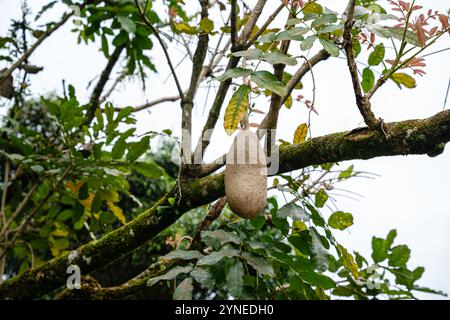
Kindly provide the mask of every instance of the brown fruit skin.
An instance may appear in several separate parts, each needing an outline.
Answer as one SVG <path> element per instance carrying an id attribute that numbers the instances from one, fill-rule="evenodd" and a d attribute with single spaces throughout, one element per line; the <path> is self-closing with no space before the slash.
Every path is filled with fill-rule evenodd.
<path id="1" fill-rule="evenodd" d="M 236 137 L 227 156 L 227 162 L 225 170 L 225 191 L 228 204 L 232 211 L 242 218 L 247 219 L 251 219 L 256 217 L 266 205 L 267 195 L 267 169 L 265 156 L 256 134 L 248 130 L 240 132 Z M 248 139 L 244 144 L 242 139 Z"/>

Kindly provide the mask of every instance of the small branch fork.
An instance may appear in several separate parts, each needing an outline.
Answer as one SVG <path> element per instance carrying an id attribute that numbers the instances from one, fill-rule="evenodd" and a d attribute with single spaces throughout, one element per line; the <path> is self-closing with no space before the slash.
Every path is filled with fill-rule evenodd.
<path id="1" fill-rule="evenodd" d="M 197 229 L 196 233 L 194 237 L 193 242 L 198 244 L 200 242 L 201 232 L 208 229 L 212 222 L 217 219 L 220 215 L 227 202 L 226 198 L 225 196 L 221 198 L 213 205 L 204 219 L 199 225 Z"/>

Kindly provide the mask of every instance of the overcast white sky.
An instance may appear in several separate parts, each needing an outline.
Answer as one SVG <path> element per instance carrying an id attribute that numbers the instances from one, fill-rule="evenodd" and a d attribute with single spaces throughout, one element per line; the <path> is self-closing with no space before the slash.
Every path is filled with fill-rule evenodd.
<path id="1" fill-rule="evenodd" d="M 413 250 L 409 267 L 423 266 L 427 269 L 419 284 L 450 293 L 450 278 L 447 273 L 450 268 L 450 209 L 448 204 L 450 172 L 450 151 L 446 149 L 440 157 L 416 156 L 384 157 L 365 161 L 352 161 L 341 164 L 346 167 L 351 164 L 355 164 L 355 170 L 371 172 L 381 176 L 373 180 L 363 179 L 353 179 L 339 186 L 365 196 L 358 201 L 336 196 L 338 209 L 353 213 L 356 224 L 346 231 L 336 233 L 338 240 L 349 248 L 370 256 L 371 236 L 384 236 L 392 229 L 398 229 L 397 243 L 407 244 Z M 76 36 L 69 31 L 74 25 L 70 23 L 50 37 L 31 57 L 30 62 L 45 67 L 44 71 L 32 78 L 33 92 L 43 93 L 54 91 L 61 92 L 62 80 L 74 85 L 79 96 L 87 99 L 90 92 L 86 87 L 88 82 L 98 75 L 106 63 L 104 56 L 96 46 L 77 45 Z M 418 80 L 418 86 L 413 90 L 400 90 L 391 83 L 383 86 L 373 99 L 373 111 L 387 122 L 428 117 L 442 110 L 450 71 L 450 50 L 427 58 L 427 76 Z M 352 129 L 363 124 L 357 110 L 345 60 L 331 58 L 314 69 L 317 86 L 316 107 L 320 114 L 312 118 L 312 131 L 314 136 Z M 115 106 L 139 105 L 147 100 L 176 94 L 172 79 L 165 80 L 170 73 L 161 51 L 155 40 L 156 49 L 149 54 L 159 73 L 148 78 L 146 93 L 142 92 L 138 82 L 126 82 L 111 98 Z M 160 105 L 137 115 L 139 131 L 170 129 L 179 134 L 181 112 L 178 103 Z M 307 122 L 307 109 L 300 103 L 294 101 L 294 107 L 281 111 L 278 138 L 291 141 L 295 129 L 300 123 Z M 206 88 L 201 90 L 195 102 L 194 118 L 195 142 L 205 120 L 214 95 L 213 87 L 208 96 Z M 20 0 L 0 0 L 0 37 L 6 34 L 11 18 L 20 16 Z M 214 159 L 227 150 L 232 141 L 221 128 L 221 118 L 206 158 Z M 446 0 L 417 0 L 416 3 L 445 12 L 450 2 Z M 183 63 L 177 70 L 183 84 L 187 88 L 190 75 L 189 63 Z M 334 1 L 329 0 L 319 2 L 340 13 L 347 1 Z M 44 19 L 56 21 L 63 12 L 64 6 L 60 5 L 48 13 Z M 178 46 L 170 46 L 171 57 L 177 62 L 183 57 L 182 48 Z M 311 99 L 311 82 L 308 76 L 303 81 L 305 88 L 301 94 Z M 450 38 L 446 35 L 431 51 L 450 47 Z M 35 14 L 48 0 L 29 0 Z M 270 14 L 279 2 L 271 0 L 264 14 L 264 18 Z M 267 100 L 261 99 L 256 103 L 259 109 L 268 110 Z M 278 21 L 278 27 L 286 20 L 286 11 Z M 215 20 L 219 23 L 220 15 Z M 254 118 L 255 123 L 261 118 Z"/>

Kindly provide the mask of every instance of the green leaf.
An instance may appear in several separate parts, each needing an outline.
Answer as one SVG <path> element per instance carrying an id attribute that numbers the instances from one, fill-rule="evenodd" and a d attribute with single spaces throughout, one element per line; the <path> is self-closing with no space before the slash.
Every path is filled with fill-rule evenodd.
<path id="1" fill-rule="evenodd" d="M 260 275 L 267 275 L 274 278 L 275 274 L 272 265 L 265 259 L 256 256 L 256 255 L 246 252 L 244 252 L 242 256 L 249 265 L 253 267 L 258 273 Z"/>
<path id="2" fill-rule="evenodd" d="M 189 251 L 181 250 L 174 250 L 165 255 L 160 257 L 160 260 L 171 260 L 175 259 L 186 260 L 195 260 L 204 257 L 199 251 L 195 250 L 187 250 Z"/>
<path id="3" fill-rule="evenodd" d="M 333 14 L 326 14 L 324 15 L 319 17 L 312 22 L 311 27 L 312 28 L 316 28 L 325 24 L 329 24 L 337 22 L 337 16 Z"/>
<path id="4" fill-rule="evenodd" d="M 72 210 L 68 209 L 67 209 L 63 211 L 58 215 L 58 216 L 56 220 L 59 221 L 64 221 L 72 217 L 73 214 Z"/>
<path id="5" fill-rule="evenodd" d="M 251 77 L 251 81 L 253 81 L 258 87 L 262 88 L 267 89 L 279 95 L 279 96 L 283 96 L 287 94 L 287 90 L 282 82 L 277 79 L 273 74 L 267 71 L 256 71 Z"/>
<path id="6" fill-rule="evenodd" d="M 339 174 L 338 179 L 339 181 L 347 179 L 351 177 L 352 175 L 353 170 L 354 166 L 352 165 L 350 165 L 347 169 L 343 171 Z"/>
<path id="7" fill-rule="evenodd" d="M 388 258 L 388 251 L 391 247 L 396 236 L 397 235 L 396 230 L 391 230 L 385 240 L 381 238 L 373 237 L 372 240 L 372 258 L 374 261 L 376 263 L 380 262 Z"/>
<path id="8" fill-rule="evenodd" d="M 112 43 L 113 45 L 117 47 L 122 45 L 128 42 L 129 39 L 128 34 L 127 32 L 123 31 L 121 31 L 114 39 Z"/>
<path id="9" fill-rule="evenodd" d="M 250 76 L 252 72 L 252 70 L 238 67 L 236 68 L 235 68 L 227 70 L 221 75 L 215 78 L 217 80 L 222 82 L 231 78 L 235 78 L 242 77 Z"/>
<path id="10" fill-rule="evenodd" d="M 320 29 L 318 32 L 319 35 L 327 33 L 333 33 L 340 30 L 343 30 L 344 26 L 344 24 L 339 24 L 337 25 L 328 25 Z"/>
<path id="11" fill-rule="evenodd" d="M 328 223 L 330 226 L 332 228 L 340 230 L 344 230 L 349 227 L 353 225 L 353 218 L 352 214 L 340 211 L 335 211 L 329 218 Z"/>
<path id="12" fill-rule="evenodd" d="M 393 269 L 393 268 L 388 269 L 391 273 L 395 275 L 396 279 L 395 280 L 397 284 L 401 285 L 405 285 L 408 289 L 412 289 L 414 287 L 414 283 L 421 278 L 425 270 L 422 266 L 417 268 L 413 271 L 408 270 L 405 266 L 400 268 Z"/>
<path id="13" fill-rule="evenodd" d="M 306 51 L 312 48 L 312 47 L 314 43 L 317 38 L 317 36 L 313 35 L 312 36 L 308 36 L 305 40 L 302 41 L 300 47 L 302 51 Z"/>
<path id="14" fill-rule="evenodd" d="M 214 287 L 215 283 L 215 279 L 213 276 L 207 269 L 199 267 L 196 267 L 195 269 L 191 271 L 190 275 L 200 284 L 204 287 L 208 289 L 212 289 Z"/>
<path id="15" fill-rule="evenodd" d="M 301 221 L 307 221 L 311 220 L 307 212 L 301 207 L 294 203 L 288 203 L 279 209 L 277 213 L 279 217 L 285 218 L 289 217 L 296 221 L 300 220 Z"/>
<path id="16" fill-rule="evenodd" d="M 91 204 L 91 208 L 90 209 L 91 213 L 98 213 L 101 209 L 102 204 L 102 200 L 99 194 L 97 192 Z"/>
<path id="17" fill-rule="evenodd" d="M 140 174 L 141 174 L 148 178 L 157 178 L 161 177 L 164 173 L 163 169 L 160 166 L 153 162 L 149 161 L 150 162 L 137 162 L 133 165 L 133 169 Z"/>
<path id="18" fill-rule="evenodd" d="M 305 27 L 294 27 L 292 28 L 281 32 L 277 35 L 275 40 L 279 41 L 288 40 L 301 41 L 304 39 L 303 35 L 307 33 L 309 29 Z"/>
<path id="19" fill-rule="evenodd" d="M 403 86 L 411 89 L 416 87 L 416 80 L 411 76 L 405 73 L 395 73 L 391 75 L 390 78 L 400 86 Z"/>
<path id="20" fill-rule="evenodd" d="M 214 23 L 211 19 L 207 18 L 204 18 L 200 21 L 199 25 L 202 30 L 207 33 L 211 33 L 214 29 Z"/>
<path id="21" fill-rule="evenodd" d="M 259 60 L 263 55 L 263 51 L 259 49 L 251 49 L 244 51 L 240 51 L 232 53 L 233 56 L 238 57 L 243 57 L 247 59 L 248 60 Z"/>
<path id="22" fill-rule="evenodd" d="M 330 278 L 324 275 L 314 272 L 301 272 L 300 274 L 300 278 L 311 285 L 316 286 L 322 288 L 326 290 L 331 289 L 336 287 L 336 283 Z"/>
<path id="23" fill-rule="evenodd" d="M 376 66 L 380 64 L 383 60 L 385 55 L 385 48 L 383 43 L 380 43 L 375 47 L 373 52 L 369 55 L 368 62 L 369 65 L 372 66 Z"/>
<path id="24" fill-rule="evenodd" d="M 239 123 L 244 117 L 247 110 L 249 106 L 249 97 L 250 89 L 248 85 L 241 85 L 234 93 L 230 100 L 225 112 L 224 121 L 224 128 L 228 135 L 230 135 L 236 130 Z"/>
<path id="25" fill-rule="evenodd" d="M 328 270 L 329 262 L 329 257 L 330 255 L 324 246 L 323 245 L 320 236 L 314 227 L 311 227 L 310 232 L 312 238 L 311 245 L 311 253 L 312 259 L 315 265 L 315 268 L 320 272 L 324 272 Z"/>
<path id="26" fill-rule="evenodd" d="M 101 40 L 101 44 L 102 50 L 105 56 L 105 57 L 109 57 L 109 47 L 107 39 L 105 35 L 103 34 L 102 33 Z"/>
<path id="27" fill-rule="evenodd" d="M 89 196 L 89 186 L 87 182 L 85 182 L 80 188 L 78 192 L 78 198 L 81 200 L 86 200 Z"/>
<path id="28" fill-rule="evenodd" d="M 335 43 L 331 41 L 326 39 L 320 38 L 319 40 L 324 49 L 332 56 L 334 57 L 338 57 L 339 55 L 339 48 Z"/>
<path id="29" fill-rule="evenodd" d="M 201 235 L 202 239 L 205 238 L 210 237 L 219 240 L 221 245 L 228 243 L 240 244 L 242 242 L 241 241 L 238 236 L 233 233 L 224 231 L 225 230 L 217 229 L 219 230 L 211 231 L 202 231 Z"/>
<path id="30" fill-rule="evenodd" d="M 435 294 L 447 297 L 447 294 L 441 291 L 437 290 L 435 290 L 425 287 L 414 286 L 413 289 L 414 290 L 423 292 L 428 293 Z"/>
<path id="31" fill-rule="evenodd" d="M 309 230 L 305 230 L 300 232 L 295 235 L 288 237 L 288 241 L 298 250 L 302 253 L 302 254 L 307 255 L 309 254 L 309 250 L 312 240 L 311 234 L 310 234 Z"/>
<path id="32" fill-rule="evenodd" d="M 328 199 L 329 197 L 328 195 L 323 188 L 322 188 L 318 190 L 315 195 L 315 206 L 318 208 L 322 208 Z"/>
<path id="33" fill-rule="evenodd" d="M 190 266 L 186 266 L 182 267 L 180 266 L 176 266 L 163 275 L 151 278 L 147 281 L 147 286 L 152 286 L 158 282 L 162 280 L 171 280 L 177 277 L 178 275 L 183 274 L 189 273 L 192 269 L 192 267 Z"/>
<path id="34" fill-rule="evenodd" d="M 61 250 L 67 249 L 70 245 L 69 241 L 66 239 L 58 239 L 54 241 L 53 247 L 58 249 Z"/>
<path id="35" fill-rule="evenodd" d="M 257 42 L 264 43 L 271 43 L 275 41 L 276 41 L 277 34 L 274 32 L 269 32 L 265 34 L 264 34 L 259 38 L 258 38 Z"/>
<path id="36" fill-rule="evenodd" d="M 369 92 L 373 87 L 375 83 L 375 77 L 373 71 L 369 68 L 368 67 L 363 69 L 361 85 L 365 93 Z"/>
<path id="37" fill-rule="evenodd" d="M 138 45 L 140 49 L 145 50 L 149 50 L 153 48 L 153 44 L 149 37 L 147 36 L 142 36 L 137 34 L 135 38 L 135 40 Z"/>
<path id="38" fill-rule="evenodd" d="M 136 26 L 134 22 L 129 18 L 124 16 L 118 16 L 118 20 L 121 25 L 122 29 L 129 33 L 134 33 L 136 30 Z"/>
<path id="39" fill-rule="evenodd" d="M 304 7 L 302 11 L 305 15 L 308 14 L 322 14 L 323 11 L 323 7 L 319 4 L 315 2 L 308 2 Z"/>
<path id="40" fill-rule="evenodd" d="M 130 143 L 128 147 L 127 160 L 131 162 L 133 162 L 146 152 L 147 152 L 149 148 L 150 138 L 149 136 L 145 136 L 138 142 Z"/>
<path id="41" fill-rule="evenodd" d="M 389 256 L 389 265 L 394 267 L 398 267 L 405 266 L 408 261 L 410 257 L 411 250 L 405 245 L 399 245 L 391 249 L 393 250 Z"/>
<path id="42" fill-rule="evenodd" d="M 402 41 L 404 33 L 404 28 L 402 27 L 384 27 L 384 29 L 388 30 L 394 38 L 395 38 Z M 405 40 L 406 42 L 415 46 L 420 47 L 420 43 L 418 40 L 417 35 L 413 32 L 409 30 L 408 29 L 406 33 Z"/>
<path id="43" fill-rule="evenodd" d="M 305 123 L 303 123 L 298 126 L 294 134 L 293 143 L 296 144 L 304 142 L 306 139 L 308 131 L 308 125 Z"/>
<path id="44" fill-rule="evenodd" d="M 349 297 L 356 293 L 355 292 L 353 288 L 349 287 L 337 287 L 332 291 L 333 295 L 340 296 Z"/>
<path id="45" fill-rule="evenodd" d="M 189 277 L 183 280 L 177 287 L 174 292 L 173 297 L 174 300 L 192 300 L 193 288 L 192 279 Z"/>
<path id="46" fill-rule="evenodd" d="M 278 52 L 271 52 L 264 54 L 264 55 L 262 59 L 274 65 L 277 64 L 283 64 L 292 66 L 297 64 L 297 60 L 282 53 Z"/>
<path id="47" fill-rule="evenodd" d="M 243 284 L 244 268 L 242 262 L 238 261 L 231 267 L 228 273 L 226 278 L 227 284 L 227 289 L 229 293 L 232 297 L 237 298 L 241 295 L 243 286 Z"/>
<path id="48" fill-rule="evenodd" d="M 126 132 L 121 135 L 114 145 L 111 151 L 111 156 L 113 159 L 117 159 L 122 158 L 123 155 L 127 147 L 127 143 L 126 142 L 127 138 L 131 136 L 134 132 L 137 129 L 133 128 L 126 131 Z"/>
<path id="49" fill-rule="evenodd" d="M 15 43 L 14 39 L 7 37 L 0 37 L 0 48 L 2 48 L 8 43 Z"/>
<path id="50" fill-rule="evenodd" d="M 213 265 L 217 263 L 225 257 L 231 258 L 235 257 L 239 255 L 239 251 L 238 251 L 234 249 L 225 249 L 227 250 L 219 251 L 215 251 L 204 257 L 199 260 L 197 264 L 198 266 L 207 265 Z"/>
<path id="51" fill-rule="evenodd" d="M 342 264 L 346 269 L 352 273 L 355 278 L 359 278 L 359 275 L 358 266 L 355 262 L 354 257 L 348 252 L 346 248 L 339 244 L 337 246 L 342 255 L 341 254 L 340 260 Z"/>

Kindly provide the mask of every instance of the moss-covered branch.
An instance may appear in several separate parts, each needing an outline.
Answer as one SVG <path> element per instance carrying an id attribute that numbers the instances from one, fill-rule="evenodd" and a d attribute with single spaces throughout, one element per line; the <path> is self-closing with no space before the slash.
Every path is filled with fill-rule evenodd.
<path id="1" fill-rule="evenodd" d="M 27 271 L 3 283 L 0 287 L 0 299 L 35 298 L 64 284 L 67 278 L 66 270 L 69 265 L 74 264 L 78 265 L 84 275 L 117 259 L 151 239 L 174 222 L 184 213 L 191 209 L 210 203 L 224 195 L 224 184 L 223 173 L 183 183 L 182 188 L 181 200 L 176 187 L 170 192 L 153 207 L 147 210 L 125 225 L 107 234 L 99 240 L 90 242 L 67 255 L 52 260 L 36 268 Z M 306 167 L 310 165 L 356 159 L 367 159 L 383 156 L 388 156 L 412 154 L 437 154 L 442 151 L 442 144 L 450 141 L 450 109 L 439 113 L 430 118 L 421 120 L 411 120 L 386 124 L 391 138 L 387 141 L 383 133 L 362 128 L 347 132 L 336 133 L 316 138 L 300 144 L 291 145 L 280 149 L 280 168 L 279 173 L 287 172 Z M 174 197 L 179 204 L 172 208 L 168 202 L 168 197 Z"/>

